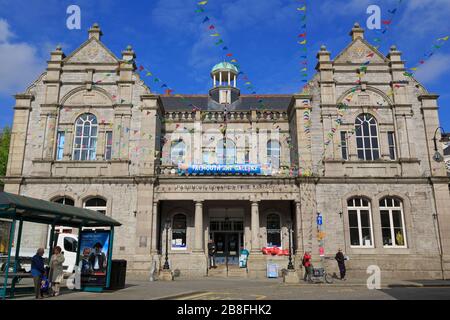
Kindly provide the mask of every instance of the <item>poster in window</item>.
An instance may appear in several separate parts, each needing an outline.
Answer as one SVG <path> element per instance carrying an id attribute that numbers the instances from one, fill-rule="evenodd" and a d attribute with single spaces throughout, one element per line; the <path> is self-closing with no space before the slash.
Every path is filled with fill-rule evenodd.
<path id="1" fill-rule="evenodd" d="M 84 288 L 86 286 L 105 287 L 108 265 L 110 231 L 82 231 L 80 237 L 80 251 L 81 273 L 81 284 Z"/>

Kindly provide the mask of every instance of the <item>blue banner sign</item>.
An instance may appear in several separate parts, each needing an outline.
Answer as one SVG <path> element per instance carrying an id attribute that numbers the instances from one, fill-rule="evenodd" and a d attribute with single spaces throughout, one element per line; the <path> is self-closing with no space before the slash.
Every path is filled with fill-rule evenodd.
<path id="1" fill-rule="evenodd" d="M 253 175 L 257 175 L 263 173 L 261 165 L 257 164 L 237 164 L 233 165 L 221 164 L 205 164 L 193 165 L 179 164 L 178 169 L 178 173 L 187 175 L 216 174 L 232 174 Z"/>

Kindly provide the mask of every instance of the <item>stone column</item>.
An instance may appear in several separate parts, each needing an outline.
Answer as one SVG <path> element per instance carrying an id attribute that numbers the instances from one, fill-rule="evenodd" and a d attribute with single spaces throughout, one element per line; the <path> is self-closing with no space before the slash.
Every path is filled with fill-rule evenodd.
<path id="1" fill-rule="evenodd" d="M 151 246 L 150 251 L 152 255 L 157 253 L 157 244 L 158 236 L 157 234 L 158 230 L 157 225 L 158 227 L 158 201 L 154 201 L 153 203 L 151 217 Z"/>
<path id="2" fill-rule="evenodd" d="M 203 202 L 201 201 L 195 201 L 195 234 L 194 251 L 198 252 L 202 252 L 204 251 L 203 238 Z"/>
<path id="3" fill-rule="evenodd" d="M 258 201 L 252 201 L 251 206 L 251 233 L 252 231 L 251 251 L 257 253 L 255 252 L 260 252 L 259 231 L 260 227 L 259 214 L 259 205 Z"/>
<path id="4" fill-rule="evenodd" d="M 302 226 L 303 222 L 302 221 L 301 206 L 301 202 L 299 201 L 295 201 L 295 214 L 296 224 L 295 222 L 296 230 L 296 248 L 297 248 L 295 253 L 297 254 L 301 254 L 304 252 L 302 234 Z"/>

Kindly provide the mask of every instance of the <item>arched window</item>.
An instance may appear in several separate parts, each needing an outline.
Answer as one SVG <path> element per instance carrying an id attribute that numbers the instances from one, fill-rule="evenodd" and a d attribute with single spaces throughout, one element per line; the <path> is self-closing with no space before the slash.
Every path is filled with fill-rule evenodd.
<path id="1" fill-rule="evenodd" d="M 272 167 L 276 169 L 279 168 L 280 164 L 280 143 L 276 140 L 269 140 L 267 143 L 267 157 L 268 163 L 272 165 Z"/>
<path id="2" fill-rule="evenodd" d="M 228 139 L 223 139 L 218 142 L 218 144 L 216 153 L 217 155 L 217 160 L 219 164 L 235 164 L 236 162 L 236 148 L 235 144 L 232 140 Z"/>
<path id="3" fill-rule="evenodd" d="M 73 150 L 73 155 L 72 160 L 79 161 L 85 161 L 87 160 L 92 161 L 96 160 L 96 152 L 98 132 L 98 126 L 97 119 L 94 114 L 87 113 L 82 115 L 76 120 L 75 127 L 74 145 Z"/>
<path id="4" fill-rule="evenodd" d="M 368 114 L 360 114 L 356 119 L 355 124 L 355 128 L 357 147 L 358 158 L 362 160 L 375 160 L 379 159 L 379 147 L 378 140 L 377 121 L 372 115 Z"/>
<path id="5" fill-rule="evenodd" d="M 406 247 L 405 226 L 402 202 L 398 198 L 386 197 L 379 201 L 380 212 L 381 218 L 381 223 L 383 242 L 384 247 Z"/>
<path id="6" fill-rule="evenodd" d="M 187 220 L 186 215 L 182 214 L 177 214 L 173 216 L 172 227 L 172 243 L 171 248 L 174 249 L 186 249 L 187 245 L 186 242 L 186 238 Z"/>
<path id="7" fill-rule="evenodd" d="M 348 209 L 348 214 L 350 234 L 350 243 L 352 247 L 373 247 L 373 236 L 372 223 L 370 202 L 366 199 L 357 197 L 358 198 L 352 198 L 347 201 Z"/>
<path id="8" fill-rule="evenodd" d="M 186 147 L 185 143 L 181 140 L 177 141 L 172 142 L 170 154 L 171 154 L 171 162 L 176 165 L 180 163 L 183 163 L 185 159 Z"/>
<path id="9" fill-rule="evenodd" d="M 59 197 L 52 200 L 52 202 L 70 206 L 75 206 L 75 203 L 73 199 L 69 197 L 63 196 L 64 197 Z M 73 229 L 69 227 L 59 226 L 55 226 L 55 230 L 57 234 L 64 233 L 72 233 Z M 71 251 L 70 248 L 74 248 L 72 246 L 66 248 L 66 243 L 64 243 L 65 250 L 67 251 Z M 49 225 L 49 232 L 48 239 L 50 240 L 51 225 L 50 227 Z M 71 241 L 74 240 L 71 238 L 67 238 Z"/>
<path id="10" fill-rule="evenodd" d="M 60 197 L 53 200 L 51 201 L 53 202 L 63 204 L 63 205 L 74 206 L 74 200 L 68 197 Z"/>
<path id="11" fill-rule="evenodd" d="M 269 214 L 267 217 L 267 246 L 270 247 L 281 247 L 281 227 L 280 216 L 277 214 Z"/>
<path id="12" fill-rule="evenodd" d="M 98 198 L 91 198 L 85 202 L 84 207 L 86 209 L 87 209 L 100 212 L 101 213 L 106 214 L 107 208 L 107 204 L 106 200 L 96 197 Z"/>

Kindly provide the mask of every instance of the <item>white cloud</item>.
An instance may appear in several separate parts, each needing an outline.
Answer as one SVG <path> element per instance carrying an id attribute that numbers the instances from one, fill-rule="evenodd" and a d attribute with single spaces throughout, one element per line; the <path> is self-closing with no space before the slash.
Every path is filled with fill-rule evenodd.
<path id="1" fill-rule="evenodd" d="M 4 19 L 0 19 L 0 80 L 0 94 L 9 95 L 24 91 L 37 77 L 45 68 L 44 61 L 39 56 L 36 48 L 27 43 L 14 43 L 10 41 L 13 34 L 10 29 L 8 22 Z"/>
<path id="2" fill-rule="evenodd" d="M 423 65 L 418 69 L 415 75 L 416 79 L 422 83 L 427 84 L 437 80 L 443 75 L 450 71 L 450 55 L 440 54 L 435 54 Z"/>
<path id="3" fill-rule="evenodd" d="M 0 19 L 0 43 L 2 43 L 8 41 L 13 35 L 11 31 L 9 30 L 9 26 L 6 20 L 2 19 Z"/>
<path id="4" fill-rule="evenodd" d="M 450 14 L 450 0 L 409 0 L 401 10 L 403 11 L 402 18 L 398 23 L 402 30 L 401 31 L 415 37 L 422 36 L 428 33 L 436 34 L 437 36 L 441 36 L 440 33 L 449 33 L 448 21 Z"/>

